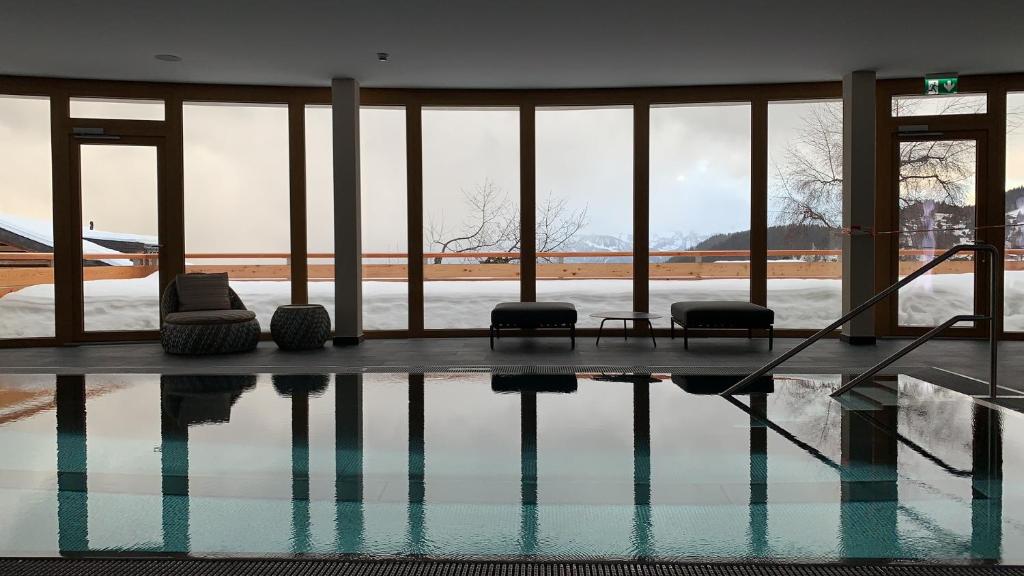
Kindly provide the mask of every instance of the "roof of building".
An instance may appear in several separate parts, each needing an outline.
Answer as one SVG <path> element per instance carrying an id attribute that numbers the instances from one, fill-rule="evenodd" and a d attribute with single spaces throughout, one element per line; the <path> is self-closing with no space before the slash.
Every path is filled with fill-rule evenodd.
<path id="1" fill-rule="evenodd" d="M 0 229 L 52 250 L 54 245 L 52 221 L 35 219 L 7 214 L 0 214 Z M 125 242 L 132 242 L 149 245 L 155 245 L 159 242 L 156 237 L 151 236 L 83 229 L 83 249 L 84 253 L 117 255 L 122 253 L 103 246 L 89 240 L 105 240 Z M 116 266 L 128 266 L 132 264 L 130 260 L 114 258 L 99 260 L 106 264 Z"/>

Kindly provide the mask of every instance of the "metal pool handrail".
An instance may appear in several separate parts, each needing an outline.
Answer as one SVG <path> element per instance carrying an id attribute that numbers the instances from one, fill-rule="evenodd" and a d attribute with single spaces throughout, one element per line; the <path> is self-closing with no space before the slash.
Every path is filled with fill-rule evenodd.
<path id="1" fill-rule="evenodd" d="M 997 387 L 997 334 L 995 316 L 996 259 L 998 255 L 997 248 L 989 243 L 957 244 L 925 265 L 880 292 L 844 315 L 833 323 L 812 335 L 799 344 L 757 370 L 721 393 L 724 397 L 742 392 L 749 384 L 766 374 L 855 317 L 868 310 L 895 292 L 957 254 L 963 252 L 985 253 L 989 254 L 989 313 L 985 315 L 957 315 L 929 331 L 892 355 L 886 358 L 867 371 L 832 393 L 833 397 L 838 396 L 864 381 L 955 323 L 962 321 L 989 321 L 990 367 L 990 397 L 995 398 Z"/>

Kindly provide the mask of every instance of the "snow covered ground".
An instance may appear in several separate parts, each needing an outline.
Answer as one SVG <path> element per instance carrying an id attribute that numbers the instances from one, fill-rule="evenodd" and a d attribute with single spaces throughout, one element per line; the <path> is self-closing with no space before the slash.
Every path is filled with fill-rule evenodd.
<path id="1" fill-rule="evenodd" d="M 88 330 L 141 330 L 157 328 L 158 309 L 157 278 L 155 274 L 143 279 L 90 281 L 85 284 L 86 324 Z M 496 302 L 518 300 L 518 281 L 455 281 L 451 282 L 428 282 L 425 286 L 425 321 L 427 328 L 480 328 L 489 325 L 489 312 Z M 768 305 L 776 311 L 776 328 L 822 328 L 840 314 L 840 280 L 780 279 L 768 281 Z M 956 313 L 970 312 L 973 292 L 973 276 L 945 274 L 921 279 L 903 290 L 900 300 L 900 322 L 905 325 L 933 325 Z M 588 315 L 596 312 L 631 309 L 632 282 L 628 280 L 538 281 L 538 300 L 574 302 L 580 314 L 580 327 L 596 326 L 599 322 Z M 53 335 L 53 285 L 37 285 L 0 297 L 0 338 L 9 338 Z M 723 279 L 694 281 L 652 281 L 650 287 L 650 311 L 666 316 L 654 325 L 667 328 L 669 307 L 676 300 L 748 299 L 748 281 Z M 407 286 L 401 282 L 364 282 L 364 328 L 369 329 L 405 329 L 408 315 Z M 231 283 L 247 306 L 256 312 L 261 325 L 268 331 L 274 308 L 289 301 L 288 282 L 256 281 Z M 1006 276 L 1006 329 L 1024 331 L 1024 272 L 1009 272 Z M 324 304 L 334 317 L 334 285 L 328 282 L 310 283 L 310 302 Z"/>

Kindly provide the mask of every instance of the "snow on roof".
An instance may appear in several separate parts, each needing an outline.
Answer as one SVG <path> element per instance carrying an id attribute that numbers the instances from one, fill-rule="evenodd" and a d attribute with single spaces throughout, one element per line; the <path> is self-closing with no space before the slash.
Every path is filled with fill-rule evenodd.
<path id="1" fill-rule="evenodd" d="M 104 240 L 126 242 L 134 242 L 151 245 L 156 245 L 160 242 L 156 236 L 133 234 L 95 230 L 90 230 L 83 227 L 83 238 L 91 240 Z"/>
<path id="2" fill-rule="evenodd" d="M 6 214 L 0 214 L 0 227 L 22 237 L 53 249 L 52 221 L 48 221 L 28 218 Z M 116 255 L 122 253 L 83 239 L 83 249 L 84 253 L 101 254 L 109 254 Z M 131 266 L 132 261 L 124 259 L 104 259 L 100 261 L 113 266 Z M 100 232 L 100 234 L 119 235 L 116 233 L 108 233 Z M 104 237 L 90 236 L 95 239 L 102 239 Z"/>

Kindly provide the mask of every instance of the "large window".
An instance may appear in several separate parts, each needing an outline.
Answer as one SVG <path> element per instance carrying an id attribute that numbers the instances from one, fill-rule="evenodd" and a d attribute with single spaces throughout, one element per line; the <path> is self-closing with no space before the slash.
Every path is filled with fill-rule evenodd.
<path id="1" fill-rule="evenodd" d="M 0 95 L 0 225 L 0 338 L 50 337 L 54 335 L 55 320 L 54 303 L 52 196 L 49 99 Z"/>
<path id="2" fill-rule="evenodd" d="M 422 111 L 423 223 L 425 262 L 425 328 L 479 328 L 487 325 L 490 311 L 497 302 L 519 301 L 519 109 L 451 109 L 431 108 Z"/>
<path id="3" fill-rule="evenodd" d="M 406 329 L 408 325 L 407 188 L 405 116 L 405 108 L 362 108 L 360 119 L 361 157 L 361 197 L 363 269 L 363 328 L 369 330 Z"/>
<path id="4" fill-rule="evenodd" d="M 750 281 L 750 195 L 751 191 L 750 132 L 751 121 L 750 104 L 732 104 L 653 107 L 650 115 L 650 311 L 662 315 L 667 327 L 671 303 L 684 300 L 748 300 Z"/>
<path id="5" fill-rule="evenodd" d="M 536 116 L 537 300 L 573 302 L 579 311 L 579 326 L 596 327 L 599 321 L 588 315 L 601 311 L 632 310 L 633 188 L 633 111 L 631 107 L 609 108 L 537 108 Z"/>
<path id="6" fill-rule="evenodd" d="M 841 315 L 841 275 L 843 146 L 842 101 L 818 101 L 813 102 L 772 102 L 768 109 L 768 154 L 767 305 L 775 311 L 775 328 L 823 328 Z"/>
<path id="7" fill-rule="evenodd" d="M 305 106 L 306 196 L 308 302 L 325 306 L 331 318 L 333 328 L 335 319 L 334 220 L 333 151 L 332 108 L 326 105 Z"/>
<path id="8" fill-rule="evenodd" d="M 1005 233 L 1004 314 L 1004 331 L 1024 331 L 1024 125 L 1024 93 L 1019 92 L 1007 94 L 1006 144 L 1005 221 L 1007 227 Z"/>
<path id="9" fill-rule="evenodd" d="M 277 306 L 291 302 L 290 277 L 288 111 L 286 105 L 272 105 L 185 103 L 183 112 L 184 138 L 185 232 L 186 266 L 188 271 L 228 272 L 232 287 L 249 309 L 254 310 L 263 329 L 269 330 L 271 317 Z"/>

